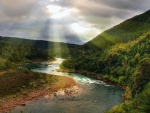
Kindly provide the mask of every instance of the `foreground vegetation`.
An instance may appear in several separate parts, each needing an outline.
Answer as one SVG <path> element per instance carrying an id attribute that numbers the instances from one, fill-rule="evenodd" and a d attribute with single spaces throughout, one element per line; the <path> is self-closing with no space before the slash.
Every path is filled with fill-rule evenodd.
<path id="1" fill-rule="evenodd" d="M 49 94 L 51 94 L 61 89 L 65 89 L 77 85 L 75 81 L 72 79 L 67 77 L 59 76 L 48 75 L 43 73 L 34 72 L 27 70 L 20 69 L 17 69 L 13 70 L 9 70 L 6 72 L 1 72 L 0 75 L 0 112 L 5 112 L 12 109 L 18 105 L 22 105 L 24 106 L 26 101 L 31 101 L 32 99 L 36 99 L 42 96 Z"/>
<path id="2" fill-rule="evenodd" d="M 28 71 L 30 70 L 14 69 L 16 70 L 12 70 L 5 72 L 3 72 L 0 76 L 0 97 L 6 97 L 4 96 L 8 95 L 17 94 L 15 93 L 20 92 L 24 94 L 28 93 L 26 92 L 24 92 L 23 89 L 29 89 L 27 88 L 31 89 L 33 88 L 39 87 L 44 84 L 49 83 L 49 84 L 54 82 L 58 82 L 57 77 L 50 76 L 46 76 L 46 74 L 45 74 L 34 72 Z"/>
<path id="3" fill-rule="evenodd" d="M 130 19 L 104 32 L 83 46 L 78 50 L 77 55 L 72 55 L 68 57 L 66 61 L 61 64 L 61 68 L 65 70 L 69 70 L 86 74 L 91 73 L 101 76 L 123 86 L 125 90 L 125 93 L 123 97 L 125 101 L 124 103 L 118 106 L 115 106 L 113 110 L 107 112 L 110 113 L 148 113 L 150 110 L 149 105 L 150 107 L 150 50 L 150 34 L 149 21 L 150 15 L 149 17 L 150 10 L 148 12 Z"/>

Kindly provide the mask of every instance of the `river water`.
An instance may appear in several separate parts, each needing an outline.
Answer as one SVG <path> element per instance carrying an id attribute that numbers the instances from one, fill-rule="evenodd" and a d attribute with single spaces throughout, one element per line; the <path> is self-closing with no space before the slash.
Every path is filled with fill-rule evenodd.
<path id="1" fill-rule="evenodd" d="M 23 112 L 24 113 L 104 113 L 104 112 L 123 102 L 122 98 L 123 92 L 123 90 L 117 87 L 110 85 L 108 85 L 104 83 L 101 81 L 90 78 L 83 75 L 75 74 L 71 74 L 67 73 L 57 72 L 56 69 L 59 69 L 59 65 L 63 60 L 64 59 L 57 58 L 55 62 L 54 61 L 52 65 L 45 66 L 45 65 L 32 69 L 34 71 L 36 71 L 51 74 L 55 75 L 68 76 L 72 77 L 75 80 L 80 84 L 82 85 L 78 94 L 74 95 L 61 95 L 56 97 L 54 96 L 46 96 L 39 99 L 31 102 L 27 102 L 26 106 L 19 106 L 15 108 L 12 112 L 13 113 L 21 113 L 22 110 Z"/>

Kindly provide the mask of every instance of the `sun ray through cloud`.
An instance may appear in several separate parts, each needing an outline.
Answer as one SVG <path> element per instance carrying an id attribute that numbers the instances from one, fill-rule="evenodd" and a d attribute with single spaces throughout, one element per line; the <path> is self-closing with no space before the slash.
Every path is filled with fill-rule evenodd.
<path id="1" fill-rule="evenodd" d="M 149 6 L 145 3 L 149 0 L 146 0 L 146 2 L 142 2 L 138 1 L 134 4 L 133 0 L 129 1 L 130 0 L 119 2 L 120 6 L 116 4 L 118 0 L 113 1 L 113 2 L 109 0 L 107 1 L 102 1 L 94 0 L 90 1 L 84 0 L 81 2 L 78 0 L 74 0 L 70 1 L 66 0 L 51 0 L 39 1 L 41 0 L 20 1 L 16 0 L 12 2 L 9 1 L 11 0 L 1 0 L 0 3 L 0 23 L 3 23 L 3 25 L 0 25 L 0 29 L 4 28 L 3 29 L 3 30 L 4 31 L 0 30 L 0 34 L 4 36 L 11 36 L 23 38 L 38 39 L 42 40 L 43 37 L 40 38 L 41 32 L 40 32 L 44 23 L 47 19 L 49 19 L 57 21 L 57 24 L 64 26 L 69 30 L 70 30 L 70 34 L 66 33 L 68 32 L 63 32 L 68 36 L 73 37 L 71 41 L 72 44 L 72 42 L 77 43 L 74 36 L 76 35 L 76 37 L 80 38 L 83 42 L 82 44 L 87 42 L 96 36 L 103 31 L 128 18 L 145 11 L 149 9 Z M 11 27 L 6 24 L 11 23 L 12 25 L 16 27 Z M 82 23 L 86 23 L 88 25 L 82 25 Z M 31 22 L 35 21 L 35 23 L 34 24 Z M 49 36 L 51 36 L 50 33 L 49 31 Z M 69 39 L 67 42 L 70 43 Z M 14 2 L 17 1 L 19 2 Z"/>

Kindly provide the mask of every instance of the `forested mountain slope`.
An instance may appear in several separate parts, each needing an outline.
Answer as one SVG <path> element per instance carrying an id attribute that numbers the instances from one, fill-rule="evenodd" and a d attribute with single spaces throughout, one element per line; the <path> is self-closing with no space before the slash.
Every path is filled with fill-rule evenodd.
<path id="1" fill-rule="evenodd" d="M 84 73 L 85 75 L 92 72 L 94 74 L 101 76 L 110 80 L 114 82 L 122 85 L 125 89 L 124 99 L 127 101 L 118 107 L 115 107 L 114 110 L 113 110 L 108 113 L 135 113 L 135 111 L 138 113 L 149 113 L 150 109 L 149 107 L 150 103 L 150 92 L 149 94 L 150 88 L 150 37 L 150 33 L 147 34 L 143 36 L 142 36 L 141 36 L 137 39 L 126 44 L 117 44 L 114 46 L 101 52 L 97 51 L 97 53 L 93 54 L 85 55 L 87 54 L 82 54 L 78 57 L 76 58 L 72 58 L 70 57 L 65 61 L 61 64 L 61 68 L 64 69 L 71 70 L 77 72 Z"/>
<path id="2" fill-rule="evenodd" d="M 100 34 L 90 41 L 84 45 L 86 48 L 97 49 L 95 48 L 100 49 L 104 49 L 108 47 L 116 44 L 117 43 L 126 43 L 133 40 L 139 38 L 137 37 L 141 36 L 150 31 L 150 10 L 140 15 L 138 15 L 121 23 L 120 24 L 115 26 L 112 28 L 107 30 Z"/>

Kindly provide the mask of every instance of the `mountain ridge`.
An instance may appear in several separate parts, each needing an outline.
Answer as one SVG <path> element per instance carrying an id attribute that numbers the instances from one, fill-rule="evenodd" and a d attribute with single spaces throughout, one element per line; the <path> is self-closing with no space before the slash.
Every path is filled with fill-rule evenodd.
<path id="1" fill-rule="evenodd" d="M 146 33 L 150 31 L 150 10 L 149 10 L 144 13 L 139 15 L 137 15 L 132 18 L 128 19 L 121 23 L 105 31 L 98 35 L 94 38 L 88 42 L 84 44 L 84 47 L 93 49 L 97 48 L 98 49 L 102 49 L 102 50 L 108 47 L 116 44 L 117 43 L 126 43 L 130 41 L 134 40 L 140 36 L 145 34 Z"/>
<path id="2" fill-rule="evenodd" d="M 43 40 L 37 40 L 27 39 L 12 37 L 6 37 L 0 36 L 0 41 L 4 41 L 19 45 L 23 45 L 21 44 L 31 46 L 35 46 L 39 48 L 44 50 L 53 49 L 57 48 L 66 47 L 70 48 L 71 46 L 71 48 L 74 47 L 78 46 L 80 45 L 67 43 L 61 42 L 55 42 Z"/>

